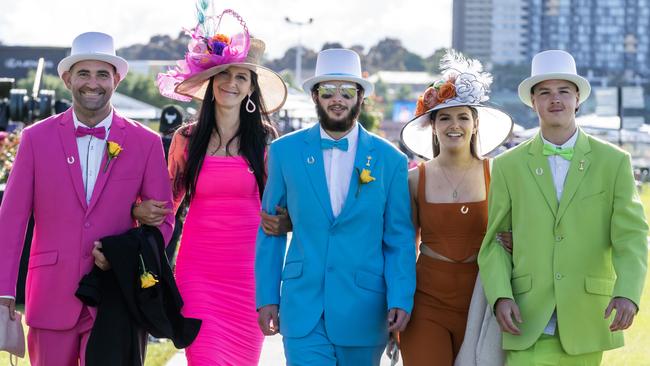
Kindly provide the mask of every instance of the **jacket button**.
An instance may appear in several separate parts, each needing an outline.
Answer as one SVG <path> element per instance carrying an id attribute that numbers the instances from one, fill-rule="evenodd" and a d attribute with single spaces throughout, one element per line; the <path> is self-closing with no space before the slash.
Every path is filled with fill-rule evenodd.
<path id="1" fill-rule="evenodd" d="M 85 222 L 84 225 L 85 228 L 88 228 L 92 225 L 88 222 Z"/>
<path id="2" fill-rule="evenodd" d="M 334 267 L 330 266 L 328 267 L 327 268 L 327 272 L 331 272 L 330 273 L 334 271 Z"/>
<path id="3" fill-rule="evenodd" d="M 557 280 L 561 280 L 563 277 L 560 273 L 556 273 L 555 275 L 555 279 Z"/>
<path id="4" fill-rule="evenodd" d="M 559 235 L 557 236 L 556 236 L 555 240 L 558 242 L 562 241 L 563 237 Z"/>

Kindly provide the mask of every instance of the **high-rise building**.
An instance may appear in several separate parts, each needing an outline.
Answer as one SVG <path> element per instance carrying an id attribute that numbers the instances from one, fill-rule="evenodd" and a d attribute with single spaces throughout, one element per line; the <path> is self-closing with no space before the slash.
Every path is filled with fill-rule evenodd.
<path id="1" fill-rule="evenodd" d="M 492 30 L 490 43 L 491 55 L 489 61 L 496 64 L 517 64 L 526 62 L 527 48 L 528 47 L 526 30 L 527 24 L 527 15 L 526 11 L 525 0 L 492 0 L 491 25 Z"/>
<path id="2" fill-rule="evenodd" d="M 650 78 L 650 0 L 454 0 L 454 25 L 452 46 L 465 53 L 496 64 L 517 64 L 529 62 L 533 54 L 548 49 L 562 49 L 572 53 L 581 71 L 594 76 L 617 76 L 629 80 L 637 76 Z M 485 29 L 485 23 L 490 23 L 490 30 Z M 480 9 L 479 20 L 475 9 Z"/>
<path id="3" fill-rule="evenodd" d="M 493 0 L 454 0 L 453 11 L 452 48 L 463 51 L 467 55 L 485 61 L 489 60 L 491 55 L 491 40 L 492 24 L 491 17 Z"/>

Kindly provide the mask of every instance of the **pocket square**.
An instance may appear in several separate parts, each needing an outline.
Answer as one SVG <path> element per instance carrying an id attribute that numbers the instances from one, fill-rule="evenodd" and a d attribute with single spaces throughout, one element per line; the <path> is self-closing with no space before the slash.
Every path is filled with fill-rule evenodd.
<path id="1" fill-rule="evenodd" d="M 25 339 L 22 324 L 22 314 L 16 310 L 16 315 L 15 320 L 11 320 L 9 316 L 9 308 L 5 306 L 0 305 L 0 351 L 6 351 L 16 356 L 23 358 L 25 355 Z"/>

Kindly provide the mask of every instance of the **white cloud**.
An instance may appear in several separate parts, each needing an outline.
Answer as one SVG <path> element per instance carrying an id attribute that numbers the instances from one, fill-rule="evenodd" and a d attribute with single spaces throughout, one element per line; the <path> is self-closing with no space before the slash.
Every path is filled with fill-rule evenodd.
<path id="1" fill-rule="evenodd" d="M 313 24 L 302 27 L 302 42 L 307 47 L 318 51 L 325 42 L 339 42 L 348 47 L 359 43 L 367 49 L 382 39 L 388 37 L 400 39 L 406 48 L 425 57 L 431 55 L 437 48 L 451 46 L 452 0 L 423 1 L 419 0 L 341 0 L 319 1 L 274 0 L 219 0 L 215 2 L 219 9 L 232 8 L 242 15 L 252 33 L 267 42 L 267 57 L 272 58 L 281 56 L 287 48 L 294 46 L 298 41 L 298 27 L 287 24 L 283 19 L 287 16 L 300 22 L 314 17 Z M 81 32 L 93 30 L 106 32 L 113 35 L 118 47 L 147 42 L 153 34 L 167 34 L 175 37 L 183 27 L 192 27 L 195 23 L 194 0 L 165 0 L 149 1 L 127 0 L 22 0 L 3 2 L 0 18 L 0 42 L 11 45 L 69 46 L 73 38 Z"/>

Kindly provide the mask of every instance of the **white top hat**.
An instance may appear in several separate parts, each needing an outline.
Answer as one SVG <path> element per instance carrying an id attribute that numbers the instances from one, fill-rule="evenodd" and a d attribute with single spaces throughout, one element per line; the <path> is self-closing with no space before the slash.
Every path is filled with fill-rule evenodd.
<path id="1" fill-rule="evenodd" d="M 567 52 L 560 50 L 547 50 L 537 54 L 532 58 L 531 76 L 520 83 L 518 90 L 519 96 L 523 103 L 532 107 L 531 94 L 532 87 L 541 82 L 548 80 L 564 80 L 572 82 L 577 86 L 579 93 L 579 102 L 580 104 L 586 100 L 590 94 L 591 88 L 588 80 L 578 75 L 574 58 Z"/>
<path id="2" fill-rule="evenodd" d="M 354 51 L 346 49 L 329 49 L 319 52 L 316 63 L 315 76 L 306 80 L 303 84 L 303 90 L 310 95 L 313 86 L 323 81 L 331 81 L 335 80 L 355 82 L 359 84 L 363 87 L 365 96 L 369 96 L 373 93 L 374 87 L 372 83 L 362 77 L 360 59 L 358 54 Z"/>
<path id="3" fill-rule="evenodd" d="M 116 55 L 114 45 L 113 38 L 108 34 L 97 32 L 87 32 L 79 35 L 73 41 L 70 55 L 59 62 L 57 70 L 60 77 L 76 63 L 85 60 L 96 60 L 106 62 L 115 66 L 117 72 L 120 76 L 120 80 L 124 79 L 128 71 L 128 64 L 126 60 Z"/>

